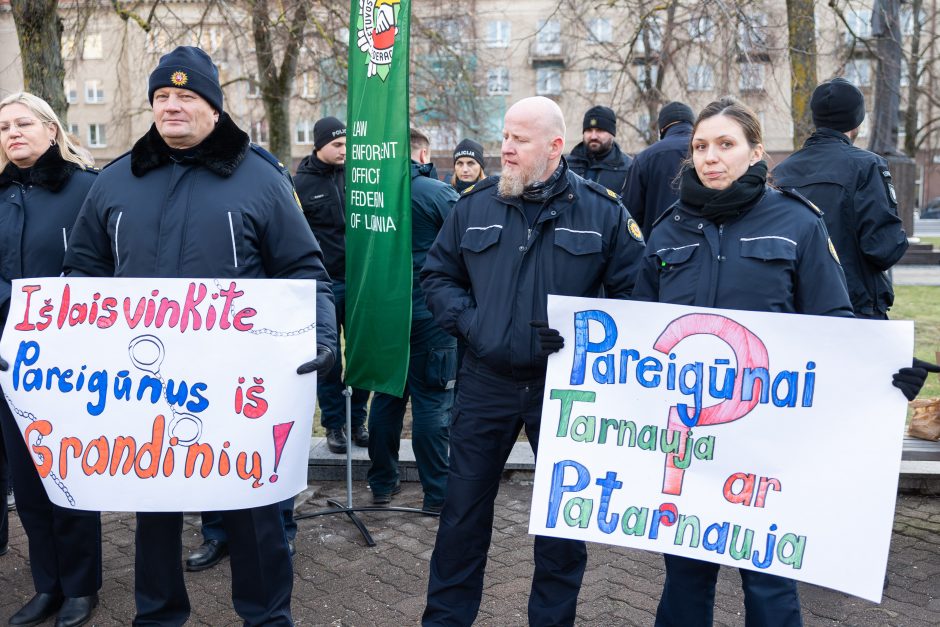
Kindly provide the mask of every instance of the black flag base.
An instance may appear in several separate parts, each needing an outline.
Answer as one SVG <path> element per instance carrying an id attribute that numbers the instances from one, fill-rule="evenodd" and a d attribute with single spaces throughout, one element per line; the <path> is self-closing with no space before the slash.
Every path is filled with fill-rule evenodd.
<path id="1" fill-rule="evenodd" d="M 331 508 L 294 515 L 295 521 L 336 514 L 346 514 L 350 520 L 357 527 L 369 548 L 377 545 L 365 524 L 357 514 L 359 512 L 400 512 L 418 514 L 428 516 L 439 516 L 439 512 L 432 512 L 416 508 L 379 506 L 365 506 L 355 507 L 353 503 L 352 491 L 351 424 L 351 404 L 352 388 L 348 386 L 344 389 L 343 394 L 346 398 L 346 433 L 350 440 L 347 444 L 346 451 L 346 503 L 344 504 L 334 499 L 328 499 L 327 503 Z"/>

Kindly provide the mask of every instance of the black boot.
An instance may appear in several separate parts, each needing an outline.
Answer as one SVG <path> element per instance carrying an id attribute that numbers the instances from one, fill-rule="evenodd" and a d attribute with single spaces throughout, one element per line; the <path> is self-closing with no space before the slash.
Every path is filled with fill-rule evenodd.
<path id="1" fill-rule="evenodd" d="M 347 439 L 343 429 L 327 429 L 326 434 L 328 447 L 331 452 L 337 454 L 345 454 L 347 450 Z"/>
<path id="2" fill-rule="evenodd" d="M 206 540 L 203 544 L 192 553 L 186 561 L 186 570 L 192 572 L 201 571 L 210 568 L 220 562 L 228 553 L 227 543 L 216 540 Z"/>
<path id="3" fill-rule="evenodd" d="M 365 425 L 360 425 L 353 428 L 352 441 L 356 446 L 366 448 L 369 444 L 369 434 Z"/>
<path id="4" fill-rule="evenodd" d="M 97 593 L 89 596 L 75 597 L 66 597 L 59 611 L 54 627 L 78 627 L 87 623 L 90 619 L 94 609 L 98 603 L 98 598 Z"/>
<path id="5" fill-rule="evenodd" d="M 64 599 L 61 594 L 43 593 L 38 593 L 8 620 L 9 625 L 21 626 L 22 627 L 39 624 L 56 613 L 62 605 Z"/>

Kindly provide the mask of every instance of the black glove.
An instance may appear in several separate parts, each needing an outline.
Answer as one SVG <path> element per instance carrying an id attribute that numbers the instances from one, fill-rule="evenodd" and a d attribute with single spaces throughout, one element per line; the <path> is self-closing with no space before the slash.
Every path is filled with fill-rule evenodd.
<path id="1" fill-rule="evenodd" d="M 315 371 L 321 376 L 325 376 L 331 369 L 335 362 L 335 356 L 333 350 L 326 346 L 317 344 L 317 354 L 316 358 L 297 367 L 297 374 L 302 375 Z"/>
<path id="2" fill-rule="evenodd" d="M 547 321 L 543 320 L 531 320 L 530 324 L 536 331 L 539 339 L 540 349 L 539 355 L 546 357 L 560 350 L 564 347 L 564 340 L 558 330 L 549 327 Z"/>
<path id="3" fill-rule="evenodd" d="M 940 365 L 934 364 L 915 358 L 913 360 L 912 367 L 906 368 L 901 368 L 898 372 L 893 375 L 893 385 L 902 391 L 908 401 L 912 401 L 918 394 L 926 381 L 929 372 L 940 373 Z"/>
<path id="4" fill-rule="evenodd" d="M 9 365 L 1 356 L 0 358 L 0 371 L 7 371 L 9 367 Z"/>

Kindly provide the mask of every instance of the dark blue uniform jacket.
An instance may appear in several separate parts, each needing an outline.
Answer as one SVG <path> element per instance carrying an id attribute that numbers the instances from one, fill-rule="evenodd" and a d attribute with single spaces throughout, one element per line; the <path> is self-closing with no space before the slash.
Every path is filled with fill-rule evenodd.
<path id="1" fill-rule="evenodd" d="M 619 194 L 624 186 L 628 168 L 632 161 L 631 157 L 622 152 L 618 144 L 614 142 L 610 151 L 601 160 L 595 160 L 590 157 L 584 142 L 580 142 L 566 158 L 570 170 L 588 180 L 594 181 L 607 188 Z"/>
<path id="2" fill-rule="evenodd" d="M 65 260 L 65 272 L 75 276 L 199 278 L 262 278 L 315 279 L 317 283 L 317 344 L 336 346 L 336 325 L 329 280 L 319 247 L 304 219 L 287 172 L 270 154 L 249 143 L 248 138 L 224 113 L 213 132 L 197 148 L 196 154 L 179 160 L 167 148 L 154 127 L 127 153 L 104 168 L 88 195 L 71 236 Z"/>
<path id="3" fill-rule="evenodd" d="M 883 157 L 853 146 L 845 134 L 821 127 L 808 138 L 803 147 L 776 167 L 773 173 L 774 183 L 782 188 L 795 188 L 822 210 L 826 224 L 844 268 L 851 301 L 858 316 L 870 317 L 886 313 L 894 300 L 893 288 L 885 272 L 903 256 L 909 245 L 899 217 L 890 174 Z"/>
<path id="4" fill-rule="evenodd" d="M 345 281 L 345 174 L 343 166 L 335 166 L 322 162 L 314 155 L 310 155 L 301 161 L 294 179 L 297 192 L 301 202 L 304 215 L 323 252 L 324 262 L 331 279 Z"/>
<path id="5" fill-rule="evenodd" d="M 450 214 L 459 197 L 454 188 L 436 178 L 433 164 L 418 164 L 412 160 L 411 167 L 413 283 L 412 320 L 432 319 L 432 315 L 427 306 L 425 297 L 420 282 L 420 273 L 425 263 L 427 255 L 446 219 Z"/>
<path id="6" fill-rule="evenodd" d="M 444 330 L 466 340 L 470 353 L 495 371 L 520 381 L 544 377 L 546 358 L 538 355 L 538 341 L 529 321 L 546 319 L 547 294 L 593 297 L 628 298 L 643 251 L 643 240 L 634 222 L 635 237 L 627 230 L 631 220 L 615 194 L 568 171 L 543 209 L 534 227 L 529 228 L 520 198 L 502 198 L 497 193 L 498 177 L 489 177 L 464 191 L 428 254 L 421 279 L 431 312 Z"/>
<path id="7" fill-rule="evenodd" d="M 760 200 L 744 214 L 718 226 L 689 212 L 681 201 L 666 212 L 651 234 L 633 295 L 640 300 L 727 309 L 853 317 L 846 289 L 844 276 L 836 257 L 830 250 L 827 231 L 821 217 L 804 201 L 768 187 Z"/>
<path id="8" fill-rule="evenodd" d="M 55 148 L 41 157 L 30 170 L 28 181 L 24 183 L 10 174 L 14 169 L 9 165 L 0 175 L 0 312 L 0 323 L 4 323 L 11 293 L 11 280 L 20 278 L 60 276 L 68 240 L 80 208 L 97 175 L 97 171 L 80 169 L 77 165 L 62 160 Z"/>
<path id="9" fill-rule="evenodd" d="M 659 141 L 637 154 L 628 171 L 624 188 L 621 193 L 625 207 L 640 225 L 644 235 L 648 238 L 654 222 L 679 198 L 677 175 L 688 156 L 692 131 L 692 124 L 685 122 L 681 122 L 667 128 L 665 136 Z"/>

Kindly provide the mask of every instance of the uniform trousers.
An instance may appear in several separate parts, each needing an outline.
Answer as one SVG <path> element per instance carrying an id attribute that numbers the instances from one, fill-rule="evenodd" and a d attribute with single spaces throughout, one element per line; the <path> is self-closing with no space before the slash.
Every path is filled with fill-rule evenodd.
<path id="1" fill-rule="evenodd" d="M 293 570 L 278 503 L 260 507 L 220 512 L 229 544 L 232 579 L 232 600 L 235 609 L 246 625 L 293 625 L 290 606 L 293 580 Z M 133 625 L 146 626 L 182 625 L 190 615 L 190 605 L 184 583 L 182 561 L 182 529 L 183 517 L 182 513 L 142 512 L 137 514 L 135 574 L 135 599 L 138 611 Z"/>
<path id="2" fill-rule="evenodd" d="M 655 627 L 710 627 L 713 622 L 716 583 L 720 566 L 716 564 L 679 556 L 665 554 L 666 580 L 656 616 Z M 745 627 L 801 627 L 802 623 L 797 585 L 794 580 L 766 573 L 739 568 L 745 600 Z"/>
<path id="3" fill-rule="evenodd" d="M 447 492 L 431 560 L 427 602 L 422 621 L 423 625 L 447 626 L 472 625 L 480 607 L 487 554 L 491 541 L 495 502 L 503 468 L 520 431 L 524 428 L 533 451 L 537 451 L 545 377 L 527 381 L 515 380 L 494 372 L 468 352 L 459 373 L 460 386 L 451 425 L 450 466 Z M 576 616 L 577 600 L 587 559 L 585 543 L 536 535 L 534 542 L 534 572 L 528 604 L 528 623 L 534 626 L 573 625 Z"/>
<path id="4" fill-rule="evenodd" d="M 343 376 L 343 358 L 340 337 L 345 327 L 345 281 L 334 279 L 331 287 L 334 297 L 337 326 L 337 345 L 334 347 L 336 358 L 332 368 L 325 376 L 318 378 L 317 397 L 321 415 L 321 425 L 327 430 L 338 430 L 346 428 L 346 398 L 343 394 L 345 387 Z M 367 416 L 366 408 L 369 396 L 369 390 L 353 388 L 351 400 L 351 426 L 354 430 L 359 426 L 365 424 Z"/>
<path id="5" fill-rule="evenodd" d="M 53 504 L 47 494 L 23 437 L 5 400 L 0 399 L 0 421 L 9 471 L 14 487 L 18 515 L 28 538 L 30 569 L 36 592 L 71 597 L 90 596 L 100 589 L 102 581 L 100 512 L 61 507 Z M 3 497 L 5 510 L 6 494 L 4 490 Z"/>

